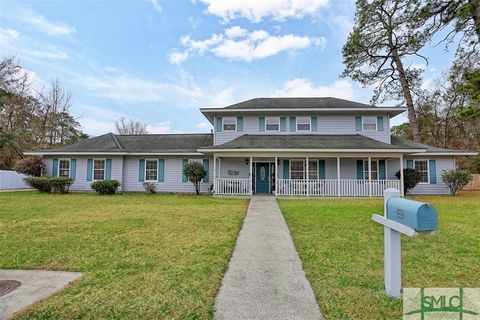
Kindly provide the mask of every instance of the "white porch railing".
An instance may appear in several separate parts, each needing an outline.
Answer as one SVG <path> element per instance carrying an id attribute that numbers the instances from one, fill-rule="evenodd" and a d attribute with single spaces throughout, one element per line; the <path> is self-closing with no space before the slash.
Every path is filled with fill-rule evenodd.
<path id="1" fill-rule="evenodd" d="M 250 179 L 242 179 L 220 178 L 216 178 L 214 182 L 214 188 L 215 194 L 220 195 L 250 195 Z"/>
<path id="2" fill-rule="evenodd" d="M 348 179 L 318 179 L 313 180 L 299 179 L 277 179 L 277 195 L 300 196 L 383 196 L 384 189 L 391 188 L 401 189 L 401 180 L 374 180 L 370 182 L 368 180 Z"/>

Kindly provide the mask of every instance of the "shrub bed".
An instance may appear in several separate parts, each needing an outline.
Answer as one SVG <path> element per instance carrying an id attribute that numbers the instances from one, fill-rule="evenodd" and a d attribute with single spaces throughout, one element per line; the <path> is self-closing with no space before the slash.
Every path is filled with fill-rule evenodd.
<path id="1" fill-rule="evenodd" d="M 100 194 L 104 195 L 111 194 L 115 194 L 120 186 L 120 182 L 116 180 L 99 180 L 92 183 L 91 186 L 92 189 Z"/>
<path id="2" fill-rule="evenodd" d="M 51 193 L 52 192 L 68 193 L 70 187 L 74 180 L 70 178 L 66 177 L 28 177 L 24 179 L 27 184 L 41 192 Z"/>

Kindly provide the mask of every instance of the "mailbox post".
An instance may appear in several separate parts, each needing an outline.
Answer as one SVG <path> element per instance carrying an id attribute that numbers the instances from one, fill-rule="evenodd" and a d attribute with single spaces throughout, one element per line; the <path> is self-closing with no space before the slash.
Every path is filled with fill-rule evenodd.
<path id="1" fill-rule="evenodd" d="M 386 295 L 394 297 L 401 298 L 401 233 L 411 237 L 419 235 L 419 232 L 433 232 L 437 230 L 438 226 L 438 222 L 437 213 L 434 207 L 428 204 L 401 198 L 401 192 L 396 189 L 390 188 L 385 190 L 384 195 L 384 215 L 382 216 L 375 214 L 372 215 L 372 220 L 384 226 L 384 279 Z"/>

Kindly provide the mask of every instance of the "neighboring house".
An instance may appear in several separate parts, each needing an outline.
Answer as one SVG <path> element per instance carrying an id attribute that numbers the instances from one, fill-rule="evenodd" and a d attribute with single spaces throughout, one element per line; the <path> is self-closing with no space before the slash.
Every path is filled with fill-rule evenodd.
<path id="1" fill-rule="evenodd" d="M 212 188 L 216 194 L 250 195 L 254 193 L 272 193 L 278 195 L 328 196 L 381 196 L 386 188 L 392 187 L 402 190 L 403 183 L 394 176 L 396 172 L 406 167 L 415 168 L 422 176 L 422 180 L 411 192 L 421 194 L 442 194 L 450 192 L 441 179 L 441 171 L 455 169 L 455 157 L 473 155 L 477 153 L 458 150 L 447 150 L 413 142 L 390 135 L 390 119 L 406 110 L 402 107 L 379 107 L 333 98 L 257 98 L 223 108 L 207 108 L 199 109 L 215 128 L 212 134 L 172 134 L 116 135 L 110 133 L 71 145 L 49 150 L 28 153 L 44 156 L 48 175 L 72 177 L 75 181 L 70 189 L 87 191 L 94 180 L 115 179 L 121 182 L 121 191 L 144 191 L 143 182 L 155 182 L 160 192 L 194 192 L 194 187 L 181 172 L 187 162 L 197 161 L 203 164 L 208 173 L 201 186 L 201 192 L 209 192 Z"/>

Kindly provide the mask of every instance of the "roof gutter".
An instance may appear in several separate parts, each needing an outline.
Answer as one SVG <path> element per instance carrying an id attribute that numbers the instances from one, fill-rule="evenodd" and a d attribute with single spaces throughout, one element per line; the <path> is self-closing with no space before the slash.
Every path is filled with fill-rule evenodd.
<path id="1" fill-rule="evenodd" d="M 186 153 L 178 152 L 173 153 L 159 152 L 149 152 L 145 153 L 129 152 L 24 152 L 25 155 L 39 156 L 50 155 L 133 155 L 131 156 L 144 155 L 146 156 L 151 155 L 180 156 L 189 155 L 200 156 L 204 153 L 196 152 L 184 152 Z"/>
<path id="2" fill-rule="evenodd" d="M 248 148 L 244 149 L 198 149 L 199 152 L 310 152 L 333 153 L 337 152 L 350 153 L 366 153 L 364 152 L 373 153 L 386 153 L 390 152 L 399 153 L 418 153 L 423 155 L 422 150 L 423 149 L 287 149 L 283 148 L 271 149 L 267 148 L 257 149 Z"/>
<path id="3" fill-rule="evenodd" d="M 459 151 L 460 152 L 451 151 L 453 152 L 430 152 L 411 154 L 414 155 L 421 155 L 436 156 L 434 155 L 443 156 L 453 155 L 464 156 L 474 156 L 478 155 L 478 152 L 471 152 L 467 151 L 463 152 Z"/>

